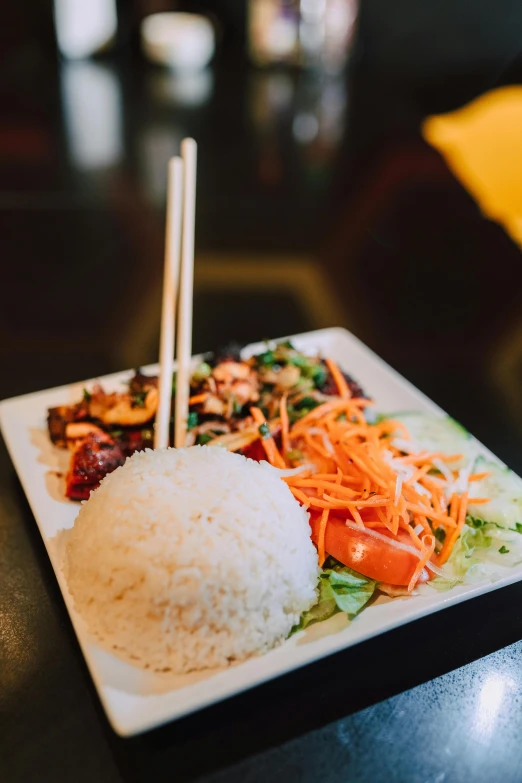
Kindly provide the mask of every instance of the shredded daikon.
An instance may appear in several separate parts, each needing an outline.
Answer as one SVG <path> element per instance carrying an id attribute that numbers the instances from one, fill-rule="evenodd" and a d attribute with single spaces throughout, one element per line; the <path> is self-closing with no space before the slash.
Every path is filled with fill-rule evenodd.
<path id="1" fill-rule="evenodd" d="M 442 460 L 438 458 L 434 458 L 432 461 L 433 464 L 445 478 L 447 482 L 453 483 L 453 475 L 447 466 Z"/>
<path id="2" fill-rule="evenodd" d="M 376 539 L 386 543 L 393 547 L 412 554 L 420 560 L 423 553 L 421 550 L 407 544 L 398 541 L 390 536 L 389 537 L 379 533 L 376 530 L 364 527 L 362 529 L 350 519 L 345 521 L 346 526 L 357 531 L 362 531 L 366 534 Z"/>
<path id="3" fill-rule="evenodd" d="M 309 434 L 319 436 L 322 440 L 323 444 L 325 448 L 332 456 L 335 452 L 333 445 L 330 440 L 326 432 L 317 427 L 310 427 L 308 430 Z"/>
<path id="4" fill-rule="evenodd" d="M 303 464 L 296 467 L 292 469 L 281 469 L 271 465 L 268 461 L 263 460 L 260 464 L 268 467 L 272 470 L 275 470 L 280 477 L 286 477 L 291 476 L 298 475 L 303 472 L 317 473 L 317 466 L 312 463 Z"/>

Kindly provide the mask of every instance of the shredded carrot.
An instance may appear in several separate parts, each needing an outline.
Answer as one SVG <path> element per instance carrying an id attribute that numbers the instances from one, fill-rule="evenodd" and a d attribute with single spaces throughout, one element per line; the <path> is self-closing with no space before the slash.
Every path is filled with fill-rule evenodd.
<path id="1" fill-rule="evenodd" d="M 289 420 L 286 393 L 282 398 L 280 406 L 281 436 L 281 452 L 271 434 L 266 436 L 265 417 L 259 408 L 251 407 L 253 420 L 261 429 L 260 438 L 268 460 L 275 467 L 285 467 L 285 458 L 293 446 L 302 452 L 302 462 L 310 465 L 310 470 L 285 476 L 284 480 L 296 499 L 309 510 L 314 520 L 319 561 L 322 566 L 327 556 L 328 526 L 333 518 L 351 520 L 361 529 L 383 529 L 387 535 L 399 541 L 406 539 L 419 553 L 419 562 L 415 564 L 407 589 L 411 593 L 427 565 L 430 579 L 434 572 L 429 569 L 429 561 L 442 566 L 450 556 L 463 528 L 469 503 L 478 504 L 488 502 L 489 498 L 473 497 L 453 491 L 453 470 L 443 475 L 437 467 L 438 460 L 451 464 L 463 455 L 438 452 L 405 453 L 391 436 L 396 433 L 404 440 L 412 440 L 404 424 L 389 418 L 372 425 L 366 421 L 364 410 L 372 401 L 351 397 L 348 385 L 336 364 L 328 359 L 327 365 L 335 381 L 339 395 L 319 405 L 291 426 Z M 443 542 L 438 553 L 435 532 L 441 530 Z M 470 482 L 486 478 L 486 472 L 470 475 Z"/>
<path id="2" fill-rule="evenodd" d="M 208 397 L 208 393 L 202 393 L 197 395 L 196 395 L 189 398 L 189 405 L 196 405 L 200 403 L 205 402 Z"/>
<path id="3" fill-rule="evenodd" d="M 319 526 L 318 537 L 318 549 L 319 565 L 321 568 L 325 560 L 325 536 L 328 519 L 330 511 L 326 508 L 322 513 L 320 522 Z"/>
<path id="4" fill-rule="evenodd" d="M 408 592 L 412 592 L 424 568 L 430 559 L 434 552 L 436 539 L 433 535 L 425 535 L 422 540 L 425 547 L 424 553 L 415 569 L 414 573 L 408 585 Z"/>
<path id="5" fill-rule="evenodd" d="M 397 458 L 399 462 L 404 464 L 423 465 L 426 463 L 432 463 L 434 459 L 438 459 L 450 462 L 462 459 L 462 454 L 447 455 L 442 453 L 422 453 L 420 454 L 413 454 Z"/>
<path id="6" fill-rule="evenodd" d="M 336 492 L 349 498 L 353 498 L 357 493 L 355 490 L 342 486 L 336 483 L 324 480 L 320 480 L 314 477 L 303 479 L 294 476 L 293 486 L 302 487 L 312 487 L 323 488 L 323 489 Z"/>
<path id="7" fill-rule="evenodd" d="M 292 493 L 307 509 L 311 499 L 302 491 L 294 487 L 289 487 Z"/>
<path id="8" fill-rule="evenodd" d="M 351 393 L 347 383 L 342 373 L 336 363 L 331 359 L 326 359 L 325 362 L 333 378 L 338 390 L 340 396 L 344 398 L 351 397 Z"/>
<path id="9" fill-rule="evenodd" d="M 468 481 L 470 482 L 479 481 L 491 475 L 491 472 L 484 472 L 480 473 L 477 473 L 470 475 Z"/>
<path id="10" fill-rule="evenodd" d="M 273 437 L 269 434 L 261 437 L 261 441 L 265 451 L 268 461 L 274 466 L 278 468 L 285 468 L 286 466 L 284 460 L 278 450 Z M 260 409 L 256 407 L 251 407 L 250 411 L 255 423 L 261 427 L 264 425 L 268 426 L 264 415 Z"/>
<path id="11" fill-rule="evenodd" d="M 440 566 L 446 563 L 465 523 L 468 500 L 468 494 L 464 493 L 461 498 L 456 500 L 456 505 L 458 505 L 458 515 L 456 521 L 457 522 L 455 530 L 449 535 L 447 535 L 440 553 L 436 559 L 436 564 Z"/>

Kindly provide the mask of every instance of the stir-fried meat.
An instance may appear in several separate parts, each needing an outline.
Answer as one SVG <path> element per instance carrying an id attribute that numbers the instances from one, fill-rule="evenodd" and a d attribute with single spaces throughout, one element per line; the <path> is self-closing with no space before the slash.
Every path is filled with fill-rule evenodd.
<path id="1" fill-rule="evenodd" d="M 125 462 L 126 456 L 120 446 L 104 432 L 89 434 L 81 441 L 72 454 L 70 468 L 66 476 L 66 496 L 75 500 L 87 499 L 91 491 L 96 488 L 104 477 Z"/>
<path id="2" fill-rule="evenodd" d="M 158 376 L 148 376 L 142 373 L 140 369 L 137 369 L 134 376 L 132 378 L 129 383 L 129 391 L 131 395 L 136 396 L 158 388 Z"/>
<path id="3" fill-rule="evenodd" d="M 106 393 L 99 384 L 92 390 L 89 406 L 90 416 L 106 425 L 135 426 L 141 425 L 151 421 L 156 412 L 158 401 L 158 393 L 157 388 L 150 388 L 139 396 L 128 393 Z"/>
<path id="4" fill-rule="evenodd" d="M 342 374 L 347 383 L 353 397 L 362 398 L 366 397 L 364 390 L 362 388 L 351 376 L 344 372 Z M 321 393 L 327 395 L 333 395 L 337 393 L 337 389 L 335 381 L 329 371 L 323 384 L 320 388 Z"/>
<path id="5" fill-rule="evenodd" d="M 240 451 L 255 459 L 264 459 L 264 451 L 259 440 L 259 432 L 249 412 L 253 405 L 263 410 L 273 436 L 279 438 L 281 401 L 284 395 L 289 423 L 297 421 L 331 396 L 340 393 L 328 366 L 319 355 L 308 356 L 298 351 L 289 341 L 284 341 L 243 362 L 238 346 L 230 346 L 202 362 L 195 368 L 191 379 L 187 445 L 215 443 L 235 451 Z M 57 446 L 72 448 L 71 468 L 67 476 L 67 496 L 73 499 L 85 499 L 103 477 L 121 464 L 135 451 L 153 446 L 153 423 L 158 403 L 158 376 L 147 376 L 138 369 L 124 392 L 106 392 L 100 384 L 84 391 L 83 400 L 75 405 L 50 408 L 48 414 L 48 426 L 51 439 Z M 351 377 L 343 373 L 353 397 L 365 397 L 363 390 Z"/>
<path id="6" fill-rule="evenodd" d="M 259 381 L 256 373 L 246 362 L 226 361 L 216 366 L 212 371 L 212 378 L 215 384 L 215 393 L 209 393 L 203 405 L 203 412 L 206 412 L 229 417 L 238 413 L 240 409 L 249 403 L 256 403 L 259 399 Z"/>
<path id="7" fill-rule="evenodd" d="M 69 406 L 60 406 L 49 409 L 47 422 L 50 436 L 52 442 L 61 447 L 67 447 L 67 443 L 68 437 L 67 432 L 67 428 L 70 423 L 82 421 L 89 417 L 88 405 L 84 402 Z"/>

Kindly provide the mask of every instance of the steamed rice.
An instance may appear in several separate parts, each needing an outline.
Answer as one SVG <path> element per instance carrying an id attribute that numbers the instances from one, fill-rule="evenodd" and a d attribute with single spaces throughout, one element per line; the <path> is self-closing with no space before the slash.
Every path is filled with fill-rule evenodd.
<path id="1" fill-rule="evenodd" d="M 209 667 L 219 667 L 270 648 L 286 637 L 301 614 L 315 603 L 318 573 L 317 554 L 311 541 L 308 515 L 273 468 L 218 448 L 196 447 L 136 453 L 125 465 L 107 476 L 81 509 L 67 544 L 64 568 L 75 606 L 97 638 L 139 666 L 181 673 Z"/>

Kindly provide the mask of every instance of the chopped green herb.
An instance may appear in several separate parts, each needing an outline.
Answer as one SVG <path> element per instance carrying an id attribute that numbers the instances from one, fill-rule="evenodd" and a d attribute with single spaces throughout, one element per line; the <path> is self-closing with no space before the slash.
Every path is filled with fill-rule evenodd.
<path id="1" fill-rule="evenodd" d="M 319 365 L 313 369 L 312 375 L 312 379 L 316 388 L 321 388 L 325 385 L 327 375 L 326 370 L 321 366 Z"/>
<path id="2" fill-rule="evenodd" d="M 306 408 L 307 412 L 319 406 L 320 402 L 309 396 L 307 396 L 296 402 L 294 406 L 295 410 L 300 411 Z"/>
<path id="3" fill-rule="evenodd" d="M 264 366 L 271 367 L 274 363 L 275 360 L 274 351 L 268 350 L 263 353 L 256 356 L 255 359 L 256 363 L 260 366 Z"/>
<path id="4" fill-rule="evenodd" d="M 483 519 L 477 518 L 467 515 L 466 518 L 466 525 L 475 529 L 479 529 L 485 526 L 491 526 L 495 527 L 499 529 L 503 529 L 502 526 L 494 522 L 489 522 Z M 514 532 L 522 532 L 522 525 L 520 525 L 521 531 L 517 530 Z"/>
<path id="5" fill-rule="evenodd" d="M 88 403 L 91 402 L 92 398 L 92 394 L 85 388 L 83 390 L 83 400 Z"/>
<path id="6" fill-rule="evenodd" d="M 198 435 L 196 439 L 196 444 L 199 445 L 205 445 L 211 441 L 212 439 L 213 441 L 213 436 L 207 433 L 203 433 L 203 434 Z"/>
<path id="7" fill-rule="evenodd" d="M 270 431 L 267 423 L 265 422 L 259 426 L 258 429 L 262 439 L 264 440 L 270 437 Z"/>
<path id="8" fill-rule="evenodd" d="M 199 422 L 199 418 L 197 413 L 193 411 L 189 413 L 187 420 L 187 429 L 190 430 L 197 426 Z"/>
<path id="9" fill-rule="evenodd" d="M 499 549 L 498 552 L 501 554 L 506 554 L 510 551 L 506 546 L 502 545 Z"/>
<path id="10" fill-rule="evenodd" d="M 522 524 L 517 522 L 516 524 L 515 522 L 515 528 L 511 528 L 511 530 L 520 534 L 522 534 Z"/>
<path id="11" fill-rule="evenodd" d="M 479 518 L 472 517 L 471 515 L 467 515 L 465 520 L 467 525 L 475 529 L 478 529 L 482 527 L 486 524 L 485 521 Z"/>
<path id="12" fill-rule="evenodd" d="M 288 363 L 295 366 L 301 369 L 308 366 L 309 360 L 305 356 L 297 354 L 297 355 L 289 357 Z"/>
<path id="13" fill-rule="evenodd" d="M 198 366 L 194 372 L 192 378 L 194 381 L 199 382 L 210 376 L 212 372 L 212 369 L 208 363 L 202 361 Z"/>
<path id="14" fill-rule="evenodd" d="M 140 391 L 134 393 L 132 397 L 132 406 L 141 408 L 145 407 L 145 400 L 147 395 L 147 391 Z"/>

